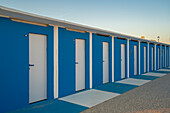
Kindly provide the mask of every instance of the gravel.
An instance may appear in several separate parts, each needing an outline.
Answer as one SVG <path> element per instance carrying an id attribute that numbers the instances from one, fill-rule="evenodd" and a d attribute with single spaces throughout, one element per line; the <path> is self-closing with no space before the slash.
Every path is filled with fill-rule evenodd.
<path id="1" fill-rule="evenodd" d="M 170 74 L 168 74 L 160 78 L 154 80 L 141 86 L 127 92 L 109 100 L 102 103 L 84 111 L 81 113 L 170 113 Z"/>

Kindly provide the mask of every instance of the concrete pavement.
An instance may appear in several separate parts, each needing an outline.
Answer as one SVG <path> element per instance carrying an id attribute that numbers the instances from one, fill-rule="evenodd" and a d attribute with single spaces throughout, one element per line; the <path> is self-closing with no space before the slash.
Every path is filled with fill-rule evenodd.
<path id="1" fill-rule="evenodd" d="M 145 84 L 141 86 L 131 90 L 116 97 L 106 101 L 93 107 L 82 112 L 83 113 L 170 113 L 170 74 L 167 75 L 162 77 L 154 80 Z"/>

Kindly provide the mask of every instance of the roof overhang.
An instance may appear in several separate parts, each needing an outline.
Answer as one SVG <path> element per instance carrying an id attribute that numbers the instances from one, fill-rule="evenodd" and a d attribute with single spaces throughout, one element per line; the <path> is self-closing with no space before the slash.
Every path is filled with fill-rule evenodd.
<path id="1" fill-rule="evenodd" d="M 1 6 L 0 7 L 0 15 L 3 15 L 5 17 L 15 18 L 17 19 L 33 22 L 45 24 L 51 25 L 55 25 L 68 28 L 75 29 L 83 31 L 91 32 L 96 33 L 107 35 L 113 36 L 116 37 L 127 38 L 125 39 L 136 40 L 145 42 L 156 43 L 154 44 L 170 45 L 168 44 L 162 43 L 149 40 L 136 37 L 123 34 L 110 31 L 97 28 L 91 27 L 84 25 L 74 23 L 61 20 L 51 18 L 33 14 L 24 12 L 17 10 Z"/>

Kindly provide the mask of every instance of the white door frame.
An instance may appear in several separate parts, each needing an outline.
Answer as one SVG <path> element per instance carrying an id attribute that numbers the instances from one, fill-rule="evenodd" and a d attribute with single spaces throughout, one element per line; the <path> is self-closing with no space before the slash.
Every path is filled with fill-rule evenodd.
<path id="1" fill-rule="evenodd" d="M 58 66 L 58 26 L 54 26 L 54 99 L 57 98 L 58 98 L 58 71 L 59 73 Z"/>
<path id="2" fill-rule="evenodd" d="M 114 82 L 114 36 L 112 36 L 112 82 Z"/>
<path id="3" fill-rule="evenodd" d="M 127 62 L 125 62 L 125 65 L 127 63 L 127 78 L 129 78 L 129 41 L 130 39 L 127 39 Z M 125 51 L 126 51 L 126 50 Z M 126 52 L 125 52 L 126 53 Z M 126 60 L 125 61 L 126 61 Z"/>
<path id="4" fill-rule="evenodd" d="M 139 58 L 138 62 L 139 60 L 138 68 L 139 66 L 138 70 L 139 68 L 139 76 L 140 74 L 140 62 L 141 64 L 140 57 L 140 41 L 138 41 L 139 43 L 138 56 L 139 54 L 138 58 Z"/>
<path id="5" fill-rule="evenodd" d="M 147 54 L 147 62 L 148 60 L 147 64 L 148 68 L 147 66 L 147 72 L 149 72 L 149 69 L 150 65 L 149 67 L 150 56 L 149 58 L 150 53 L 149 48 L 150 50 L 150 45 L 148 41 L 148 46 L 147 51 L 148 49 Z"/>
<path id="6" fill-rule="evenodd" d="M 89 37 L 90 51 L 90 59 L 89 57 L 90 63 L 90 88 L 92 88 L 92 32 L 89 32 Z"/>

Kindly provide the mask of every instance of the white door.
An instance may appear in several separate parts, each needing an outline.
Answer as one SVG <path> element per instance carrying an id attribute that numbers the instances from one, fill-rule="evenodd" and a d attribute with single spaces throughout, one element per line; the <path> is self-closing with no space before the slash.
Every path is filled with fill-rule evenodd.
<path id="1" fill-rule="evenodd" d="M 109 43 L 107 42 L 103 42 L 103 83 L 108 83 L 109 81 Z"/>
<path id="2" fill-rule="evenodd" d="M 144 47 L 144 72 L 146 72 L 146 63 L 147 65 L 146 60 L 146 47 Z"/>
<path id="3" fill-rule="evenodd" d="M 152 72 L 153 70 L 153 60 L 154 62 L 153 57 L 154 59 L 153 54 L 154 54 L 153 51 L 153 46 L 152 48 L 152 52 L 151 50 L 152 56 Z"/>
<path id="4" fill-rule="evenodd" d="M 169 49 L 167 49 L 167 52 L 166 52 L 167 53 L 167 68 L 170 65 L 168 63 L 169 63 L 169 54 L 168 54 L 169 53 Z M 168 47 L 167 47 L 168 48 Z"/>
<path id="5" fill-rule="evenodd" d="M 76 39 L 76 64 L 75 62 L 76 66 L 76 91 L 82 90 L 85 89 L 85 40 L 81 39 Z"/>
<path id="6" fill-rule="evenodd" d="M 158 48 L 158 70 L 160 67 L 159 68 L 160 59 L 160 48 Z"/>
<path id="7" fill-rule="evenodd" d="M 137 75 L 137 46 L 134 46 L 134 75 Z"/>
<path id="8" fill-rule="evenodd" d="M 121 44 L 121 79 L 125 78 L 125 44 Z"/>
<path id="9" fill-rule="evenodd" d="M 163 68 L 164 66 L 164 48 L 163 50 Z"/>
<path id="10" fill-rule="evenodd" d="M 46 49 L 47 45 L 46 41 L 47 39 L 46 35 L 30 34 L 29 35 L 29 69 L 30 67 L 29 72 L 29 103 L 31 103 L 42 100 L 47 99 L 47 68 Z"/>

